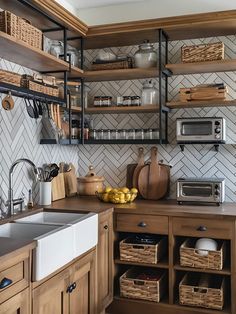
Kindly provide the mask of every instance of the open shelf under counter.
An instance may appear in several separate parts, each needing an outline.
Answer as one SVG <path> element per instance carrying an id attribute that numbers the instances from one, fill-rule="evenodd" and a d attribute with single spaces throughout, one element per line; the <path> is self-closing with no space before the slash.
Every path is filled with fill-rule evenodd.
<path id="1" fill-rule="evenodd" d="M 130 261 L 125 261 L 121 260 L 118 258 L 116 259 L 115 260 L 115 264 L 126 265 L 137 266 L 144 267 L 157 268 L 161 268 L 168 269 L 169 267 L 169 265 L 167 261 L 161 261 L 156 264 L 146 263 L 142 263 Z"/>
<path id="2" fill-rule="evenodd" d="M 158 113 L 159 111 L 159 106 L 151 105 L 147 105 L 143 106 L 121 106 L 101 107 L 89 107 L 85 109 L 85 113 L 88 114 L 111 114 L 130 113 L 136 113 L 134 114 L 141 113 Z"/>
<path id="3" fill-rule="evenodd" d="M 108 81 L 125 80 L 139 79 L 148 78 L 153 78 L 158 77 L 160 71 L 156 68 L 150 68 L 146 69 L 138 68 L 130 68 L 128 69 L 118 69 L 110 70 L 88 71 L 84 71 L 84 75 L 85 81 L 90 82 Z"/>
<path id="4" fill-rule="evenodd" d="M 13 37 L 5 33 L 0 31 L 0 56 L 5 59 L 12 62 L 16 63 L 36 71 L 39 72 L 51 72 L 53 76 L 62 77 L 64 73 L 52 73 L 55 71 L 69 71 L 69 64 L 63 60 L 59 59 L 52 55 L 39 49 L 33 47 L 24 42 Z M 68 77 L 80 77 L 83 75 L 83 71 L 80 69 L 72 66 Z"/>
<path id="5" fill-rule="evenodd" d="M 166 64 L 166 68 L 171 71 L 173 75 L 178 75 L 193 74 L 204 73 L 223 72 L 232 71 L 236 71 L 236 59 L 232 59 L 230 60 L 224 60 L 210 61 L 200 62 L 188 63 L 170 64 Z"/>
<path id="6" fill-rule="evenodd" d="M 189 108 L 193 108 L 212 107 L 221 107 L 236 106 L 236 100 L 206 100 L 202 101 L 193 101 L 185 102 L 177 101 L 169 102 L 165 105 L 170 109 L 174 109 Z"/>
<path id="7" fill-rule="evenodd" d="M 225 267 L 221 270 L 205 269 L 196 268 L 192 267 L 186 267 L 179 265 L 181 264 L 176 264 L 174 267 L 175 270 L 183 271 L 188 272 L 194 272 L 205 273 L 221 275 L 227 275 L 227 276 L 231 275 L 231 272 L 229 267 Z"/>

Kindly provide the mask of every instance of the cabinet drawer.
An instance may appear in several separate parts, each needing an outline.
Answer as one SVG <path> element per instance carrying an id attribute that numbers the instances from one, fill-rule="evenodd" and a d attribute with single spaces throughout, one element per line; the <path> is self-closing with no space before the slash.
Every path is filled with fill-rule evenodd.
<path id="1" fill-rule="evenodd" d="M 212 219 L 201 219 L 181 218 L 173 218 L 173 231 L 174 235 L 188 236 L 199 237 L 208 237 L 222 239 L 231 239 L 233 232 L 233 226 L 231 222 L 222 220 Z"/>
<path id="2" fill-rule="evenodd" d="M 25 259 L 10 267 L 5 269 L 0 269 L 0 285 L 2 285 L 2 287 L 0 287 L 0 304 L 11 297 L 29 286 L 29 261 L 27 257 L 26 259 Z M 9 284 L 4 287 L 4 281 L 6 284 L 7 280 L 7 279 L 11 281 L 11 284 L 8 280 Z"/>
<path id="3" fill-rule="evenodd" d="M 146 233 L 163 234 L 168 234 L 168 217 L 164 216 L 145 215 L 127 214 L 117 214 L 116 219 L 116 227 L 117 231 L 130 232 Z"/>

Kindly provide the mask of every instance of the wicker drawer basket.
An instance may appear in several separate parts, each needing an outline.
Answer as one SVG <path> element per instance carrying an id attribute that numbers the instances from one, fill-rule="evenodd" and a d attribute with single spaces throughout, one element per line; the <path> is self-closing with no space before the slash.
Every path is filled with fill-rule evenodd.
<path id="1" fill-rule="evenodd" d="M 217 251 L 206 251 L 208 254 L 204 256 L 199 254 L 198 252 L 199 250 L 195 249 L 195 246 L 196 240 L 192 239 L 187 239 L 180 247 L 180 266 L 199 268 L 205 269 L 222 270 L 225 258 L 226 245 L 224 241 L 219 241 L 218 247 Z"/>
<path id="2" fill-rule="evenodd" d="M 46 94 L 47 95 L 53 96 L 55 97 L 59 97 L 59 89 L 57 86 L 53 86 L 47 85 L 43 83 L 37 82 L 33 79 L 33 76 L 26 75 L 22 75 L 21 84 L 21 86 L 30 90 Z"/>
<path id="3" fill-rule="evenodd" d="M 0 70 L 0 82 L 11 84 L 19 87 L 21 86 L 21 75 L 20 75 L 16 73 L 4 70 Z"/>
<path id="4" fill-rule="evenodd" d="M 95 71 L 104 70 L 110 70 L 121 69 L 125 69 L 132 68 L 132 58 L 127 58 L 127 60 L 115 61 L 107 63 L 93 63 L 91 67 L 91 70 Z"/>
<path id="5" fill-rule="evenodd" d="M 14 37 L 23 41 L 31 46 L 42 50 L 42 42 L 43 38 L 42 33 L 40 30 L 33 26 L 32 26 L 30 22 L 24 19 L 19 17 L 8 11 L 1 11 L 0 14 L 0 31 L 4 32 Z"/>
<path id="6" fill-rule="evenodd" d="M 182 62 L 185 63 L 199 62 L 210 61 L 220 60 L 224 59 L 224 44 L 220 42 L 218 43 L 212 43 L 204 45 L 205 44 L 190 46 L 183 46 L 182 49 Z"/>
<path id="7" fill-rule="evenodd" d="M 153 264 L 157 264 L 163 256 L 165 254 L 166 250 L 167 243 L 165 238 L 154 238 L 154 244 L 136 243 L 132 243 L 133 238 L 135 237 L 128 237 L 120 242 L 119 246 L 120 250 L 120 259 L 124 261 L 131 261 L 135 262 Z"/>
<path id="8" fill-rule="evenodd" d="M 184 305 L 188 305 L 190 306 L 207 308 L 211 309 L 222 310 L 224 305 L 225 280 L 225 278 L 219 276 L 213 275 L 203 275 L 199 276 L 199 274 L 195 273 L 187 273 L 182 280 L 179 285 L 179 300 L 180 304 Z M 202 281 L 203 276 L 210 278 L 207 280 L 203 279 Z"/>
<path id="9" fill-rule="evenodd" d="M 120 278 L 120 293 L 122 297 L 147 300 L 148 301 L 159 302 L 165 293 L 167 285 L 167 275 L 163 271 L 157 270 L 152 270 L 152 274 L 154 274 L 159 278 L 156 280 L 150 280 L 138 279 L 142 272 L 146 274 L 150 273 L 150 269 L 148 270 L 143 270 L 132 268 L 123 274 Z"/>

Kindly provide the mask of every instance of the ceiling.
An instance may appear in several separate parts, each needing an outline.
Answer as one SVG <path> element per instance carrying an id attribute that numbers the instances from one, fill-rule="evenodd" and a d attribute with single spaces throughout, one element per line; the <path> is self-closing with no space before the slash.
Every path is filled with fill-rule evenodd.
<path id="1" fill-rule="evenodd" d="M 79 9 L 89 8 L 106 6 L 110 5 L 114 5 L 127 3 L 140 2 L 145 0 L 88 0 L 66 0 L 66 2 L 74 7 L 74 8 Z"/>

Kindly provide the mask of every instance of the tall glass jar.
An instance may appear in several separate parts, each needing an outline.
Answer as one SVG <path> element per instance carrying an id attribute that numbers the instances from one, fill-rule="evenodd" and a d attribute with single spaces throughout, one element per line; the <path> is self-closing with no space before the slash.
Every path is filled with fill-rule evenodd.
<path id="1" fill-rule="evenodd" d="M 134 57 L 135 63 L 135 67 L 140 68 L 148 68 L 157 67 L 157 53 L 154 48 L 153 44 L 150 44 L 149 41 L 144 41 L 144 43 L 140 45 L 138 50 L 135 54 Z"/>
<path id="2" fill-rule="evenodd" d="M 142 99 L 141 102 L 142 106 L 149 105 L 158 105 L 159 95 L 158 91 L 155 86 L 155 82 L 151 80 L 146 80 L 143 85 L 142 93 L 141 98 Z"/>

